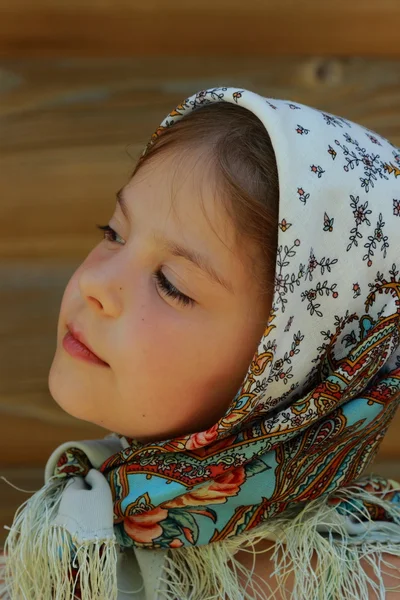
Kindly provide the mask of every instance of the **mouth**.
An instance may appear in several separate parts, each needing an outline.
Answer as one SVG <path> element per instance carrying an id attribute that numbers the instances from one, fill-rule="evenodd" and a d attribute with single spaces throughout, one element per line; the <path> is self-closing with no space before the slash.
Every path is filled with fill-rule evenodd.
<path id="1" fill-rule="evenodd" d="M 71 323 L 67 323 L 67 328 L 68 330 L 63 339 L 63 345 L 70 355 L 84 360 L 91 363 L 99 364 L 109 367 L 109 364 L 100 357 L 88 343 L 81 329 Z"/>

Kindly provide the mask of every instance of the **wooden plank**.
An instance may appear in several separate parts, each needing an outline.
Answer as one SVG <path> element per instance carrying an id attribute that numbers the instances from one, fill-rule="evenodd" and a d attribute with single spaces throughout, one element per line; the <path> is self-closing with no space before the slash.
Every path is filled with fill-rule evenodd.
<path id="1" fill-rule="evenodd" d="M 317 0 L 304 0 L 300 3 L 290 0 L 250 0 L 246 2 L 222 0 L 181 4 L 176 5 L 159 0 L 144 2 L 120 0 L 114 2 L 89 0 L 78 2 L 39 0 L 35 2 L 2 0 L 0 7 L 2 14 L 0 21 L 0 56 L 16 57 L 121 56 L 175 55 L 177 65 L 183 54 L 197 55 L 254 56 L 310 55 L 339 56 L 400 56 L 398 37 L 400 18 L 400 3 L 396 0 L 360 0 L 356 3 L 340 0 L 333 2 Z"/>
<path id="2" fill-rule="evenodd" d="M 0 445 L 2 456 L 0 464 L 0 476 L 3 468 L 14 466 L 19 467 L 23 466 L 27 468 L 36 467 L 43 467 L 53 450 L 65 441 L 81 440 L 103 438 L 108 432 L 98 427 L 71 417 L 62 412 L 58 406 L 53 409 L 54 400 L 50 398 L 48 393 L 42 392 L 40 399 L 31 405 L 27 416 L 22 416 L 15 411 L 16 415 L 9 415 L 5 413 L 4 397 L 0 402 L 0 416 L 1 420 L 0 429 L 2 438 Z M 43 418 L 45 402 L 47 413 L 54 412 L 54 419 Z M 37 411 L 37 416 L 32 416 L 36 408 L 43 408 Z M 28 395 L 25 399 L 25 407 L 28 399 L 32 399 Z"/>
<path id="3" fill-rule="evenodd" d="M 164 116 L 178 103 L 197 90 L 214 85 L 231 85 L 248 88 L 264 95 L 302 102 L 358 121 L 400 145 L 400 61 L 386 60 L 298 58 L 230 58 L 218 57 L 184 57 L 172 63 L 169 57 L 134 59 L 3 60 L 0 64 L 0 187 L 2 191 L 0 206 L 1 235 L 0 240 L 0 336 L 0 455 L 6 464 L 42 465 L 56 445 L 68 440 L 103 436 L 103 430 L 70 417 L 59 408 L 49 394 L 47 379 L 54 350 L 58 312 L 64 288 L 72 272 L 101 237 L 94 225 L 108 222 L 114 208 L 114 193 L 128 179 L 135 157 Z M 382 457 L 400 457 L 399 414 L 387 433 L 380 450 Z"/>
<path id="4" fill-rule="evenodd" d="M 0 185 L 4 200 L 0 206 L 2 233 L 0 240 L 0 258 L 18 259 L 55 257 L 59 259 L 74 260 L 86 253 L 100 237 L 95 225 L 109 219 L 113 211 L 115 191 L 127 180 L 135 159 L 151 134 L 171 108 L 190 94 L 204 87 L 223 84 L 249 88 L 262 94 L 303 102 L 360 122 L 400 145 L 400 61 L 361 60 L 275 59 L 240 60 L 228 59 L 205 60 L 193 58 L 183 60 L 177 70 L 165 59 L 150 59 L 42 61 L 3 61 L 3 93 L 0 107 L 1 153 Z M 14 234 L 18 221 L 18 235 Z"/>

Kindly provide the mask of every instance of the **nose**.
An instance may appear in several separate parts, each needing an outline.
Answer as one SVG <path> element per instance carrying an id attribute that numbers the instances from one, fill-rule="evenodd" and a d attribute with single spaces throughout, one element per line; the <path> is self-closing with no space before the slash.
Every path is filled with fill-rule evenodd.
<path id="1" fill-rule="evenodd" d="M 90 303 L 94 304 L 95 306 L 94 308 L 99 311 L 104 312 L 104 307 L 100 300 L 96 298 L 93 296 L 88 296 L 87 298 L 87 302 Z"/>
<path id="2" fill-rule="evenodd" d="M 116 318 L 121 313 L 122 307 L 122 300 L 121 296 L 122 290 L 122 286 L 119 280 L 119 274 L 114 270 L 92 266 L 83 270 L 80 275 L 79 280 L 79 286 L 82 297 L 86 302 L 90 309 L 104 315 Z"/>

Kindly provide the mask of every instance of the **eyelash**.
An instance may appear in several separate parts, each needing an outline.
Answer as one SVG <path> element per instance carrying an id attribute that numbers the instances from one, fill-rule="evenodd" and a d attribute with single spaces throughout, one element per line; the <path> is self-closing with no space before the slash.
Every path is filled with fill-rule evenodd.
<path id="1" fill-rule="evenodd" d="M 159 268 L 153 275 L 152 275 L 156 282 L 156 285 L 164 291 L 165 295 L 170 296 L 174 298 L 185 306 L 193 306 L 195 303 L 195 301 L 181 292 L 174 286 L 171 283 L 165 276 Z M 97 225 L 97 228 L 104 232 L 103 237 L 107 240 L 115 243 L 116 241 L 113 237 L 118 234 L 108 225 Z"/>

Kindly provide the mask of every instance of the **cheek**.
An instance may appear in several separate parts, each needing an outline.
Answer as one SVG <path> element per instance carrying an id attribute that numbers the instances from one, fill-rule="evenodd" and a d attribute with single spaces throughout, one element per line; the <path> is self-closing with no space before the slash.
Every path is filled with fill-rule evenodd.
<path id="1" fill-rule="evenodd" d="M 119 371 L 134 383 L 140 381 L 142 385 L 151 389 L 164 386 L 170 382 L 179 380 L 181 371 L 186 371 L 187 363 L 193 351 L 193 341 L 190 324 L 185 326 L 185 320 L 176 312 L 159 298 L 155 297 L 145 305 L 139 305 L 136 311 L 128 316 L 121 330 L 122 336 L 118 345 L 118 351 L 120 359 Z"/>

